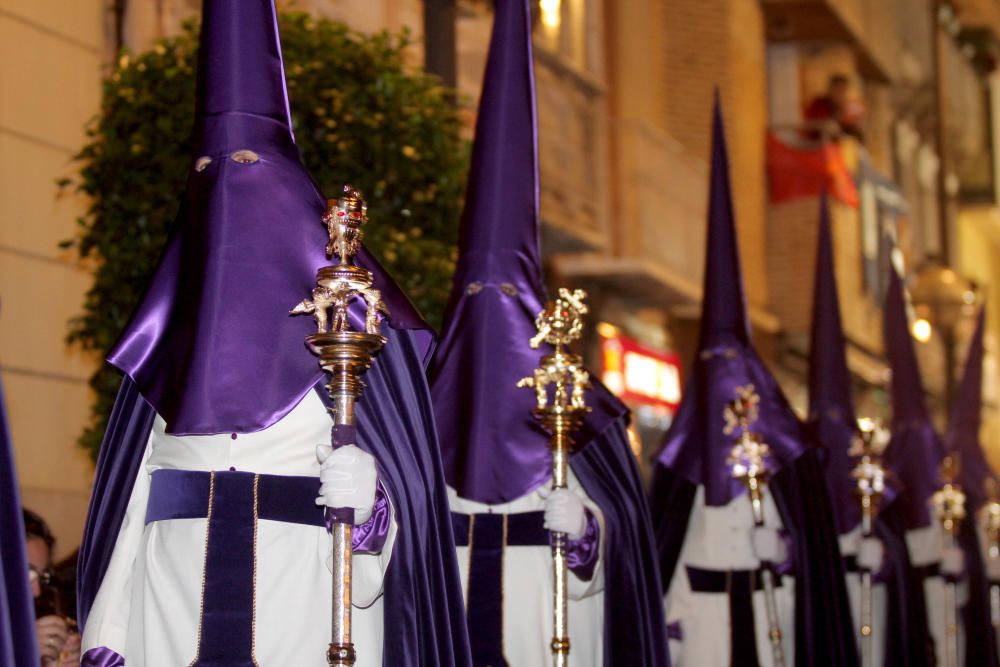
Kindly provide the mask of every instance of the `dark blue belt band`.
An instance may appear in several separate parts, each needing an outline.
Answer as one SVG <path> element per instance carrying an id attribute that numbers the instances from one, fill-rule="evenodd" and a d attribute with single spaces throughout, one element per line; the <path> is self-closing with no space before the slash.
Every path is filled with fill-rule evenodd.
<path id="1" fill-rule="evenodd" d="M 506 667 L 508 663 L 503 653 L 503 617 L 504 605 L 503 576 L 505 548 L 509 546 L 549 546 L 549 532 L 544 527 L 544 512 L 537 511 L 513 514 L 468 514 L 452 513 L 452 524 L 456 545 L 470 547 L 467 597 L 466 606 L 472 658 L 474 667 Z"/>
<path id="2" fill-rule="evenodd" d="M 764 589 L 760 570 L 710 570 L 689 566 L 685 566 L 692 592 L 707 593 L 727 593 L 729 598 L 731 654 L 730 667 L 758 667 L 755 624 L 752 593 Z M 774 573 L 774 581 L 776 588 L 781 586 L 781 575 Z"/>
<path id="3" fill-rule="evenodd" d="M 451 513 L 453 530 L 456 546 L 469 546 L 471 536 L 474 548 L 499 548 L 503 546 L 546 546 L 550 544 L 548 530 L 544 528 L 544 511 L 539 511 L 509 514 L 484 513 L 471 515 L 458 513 Z M 504 542 L 504 522 L 506 518 L 506 539 Z"/>
<path id="4" fill-rule="evenodd" d="M 763 583 L 760 574 L 760 570 L 716 570 L 704 569 L 686 565 L 687 574 L 692 592 L 704 593 L 724 593 L 732 591 L 735 586 L 742 589 L 757 591 L 763 590 Z M 779 574 L 775 573 L 774 577 L 775 587 L 780 587 L 782 578 Z"/>
<path id="5" fill-rule="evenodd" d="M 208 472 L 168 469 L 153 471 L 145 524 L 163 520 L 193 518 L 206 518 L 208 513 L 210 482 L 212 473 Z M 314 526 L 325 526 L 324 509 L 314 503 L 319 494 L 320 482 L 318 477 L 263 475 L 258 478 L 257 519 L 270 520 Z M 254 473 L 238 471 L 215 472 L 217 480 L 219 476 L 242 476 L 252 480 Z"/>
<path id="6" fill-rule="evenodd" d="M 239 471 L 208 472 L 162 469 L 153 472 L 145 523 L 174 519 L 207 518 L 198 648 L 192 667 L 257 667 L 253 653 L 257 522 L 264 519 L 323 527 L 325 519 L 323 509 L 315 504 L 320 484 L 319 478 L 263 475 Z"/>

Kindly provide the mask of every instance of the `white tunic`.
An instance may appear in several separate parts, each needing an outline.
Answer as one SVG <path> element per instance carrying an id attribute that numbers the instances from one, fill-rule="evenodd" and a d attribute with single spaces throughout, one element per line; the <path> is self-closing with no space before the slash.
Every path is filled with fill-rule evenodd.
<path id="1" fill-rule="evenodd" d="M 942 576 L 924 578 L 924 589 L 929 629 L 935 645 L 935 654 L 940 665 L 948 664 L 945 654 L 946 621 L 945 594 L 946 585 Z M 932 520 L 931 524 L 924 528 L 907 531 L 906 540 L 911 561 L 914 567 L 921 567 L 940 562 L 945 539 L 944 531 L 938 523 Z M 959 612 L 957 629 L 958 641 L 959 664 L 964 664 L 964 634 L 961 615 Z M 957 602 L 962 605 L 967 597 L 968 583 L 962 580 L 957 587 Z"/>
<path id="2" fill-rule="evenodd" d="M 509 546 L 505 548 L 503 563 L 503 621 L 504 655 L 510 667 L 548 667 L 552 661 L 550 649 L 553 624 L 553 580 L 551 550 L 548 546 Z M 603 582 L 604 518 L 599 508 L 591 501 L 571 471 L 568 476 L 568 488 L 580 495 L 585 505 L 597 519 L 600 527 L 599 557 L 591 581 L 583 582 L 570 571 L 568 578 L 568 616 L 570 645 L 569 666 L 574 667 L 595 667 L 603 664 L 604 607 Z M 544 510 L 545 501 L 535 490 L 509 503 L 488 505 L 461 498 L 449 487 L 449 501 L 452 512 L 467 514 L 486 513 L 518 513 Z M 469 547 L 458 546 L 457 554 L 463 590 L 468 601 Z"/>
<path id="3" fill-rule="evenodd" d="M 884 665 L 884 660 L 886 639 L 885 635 L 887 606 L 887 594 L 885 584 L 873 582 L 871 601 L 872 651 L 873 665 Z M 859 572 L 846 572 L 846 583 L 853 620 L 853 626 L 860 650 L 861 642 L 860 626 L 861 612 L 861 576 Z M 861 530 L 859 526 L 849 532 L 839 535 L 840 551 L 843 557 L 856 556 L 858 551 L 861 538 Z"/>
<path id="4" fill-rule="evenodd" d="M 686 566 L 710 570 L 754 570 L 761 567 L 752 547 L 753 520 L 748 494 L 741 494 L 725 506 L 706 507 L 703 486 L 699 486 L 693 503 L 684 545 L 665 600 L 665 612 L 668 624 L 679 622 L 683 640 L 670 640 L 670 651 L 674 667 L 727 667 L 731 664 L 730 603 L 728 593 L 693 592 L 690 586 Z M 786 664 L 794 664 L 794 579 L 783 575 L 781 586 L 775 590 Z M 773 663 L 764 591 L 753 593 L 753 605 L 758 661 L 761 667 L 771 667 Z M 777 529 L 782 528 L 781 518 L 771 496 L 767 493 L 764 504 L 765 525 Z"/>
<path id="5" fill-rule="evenodd" d="M 205 471 L 234 469 L 264 474 L 319 477 L 319 464 L 315 455 L 316 444 L 329 442 L 330 416 L 316 392 L 309 392 L 291 413 L 266 430 L 251 434 L 177 437 L 165 434 L 165 422 L 157 416 L 106 575 L 94 602 L 83 635 L 83 651 L 102 645 L 124 655 L 128 667 L 175 667 L 189 664 L 196 655 L 207 520 L 203 518 L 159 521 L 144 526 L 151 474 L 160 468 Z M 260 519 L 256 536 L 255 627 L 255 656 L 260 666 L 326 666 L 325 651 L 330 640 L 332 576 L 327 563 L 331 542 L 325 528 Z M 382 666 L 382 581 L 396 535 L 395 520 L 381 555 L 356 555 L 353 560 L 353 602 L 352 629 L 359 667 Z"/>

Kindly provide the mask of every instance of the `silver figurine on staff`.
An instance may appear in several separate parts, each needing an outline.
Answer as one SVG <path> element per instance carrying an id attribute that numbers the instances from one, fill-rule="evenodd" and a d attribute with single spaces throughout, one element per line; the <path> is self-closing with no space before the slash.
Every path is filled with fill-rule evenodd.
<path id="1" fill-rule="evenodd" d="M 956 456 L 950 454 L 942 461 L 940 474 L 943 483 L 941 488 L 932 495 L 931 503 L 935 511 L 935 515 L 945 534 L 948 547 L 953 548 L 956 544 L 961 523 L 966 515 L 965 505 L 966 497 L 957 481 L 960 463 Z M 945 637 L 944 664 L 948 667 L 959 667 L 958 629 L 958 606 L 957 583 L 953 581 L 946 581 L 944 610 L 945 618 Z"/>
<path id="2" fill-rule="evenodd" d="M 517 383 L 517 387 L 533 387 L 536 392 L 536 406 L 532 413 L 551 436 L 550 444 L 553 469 L 552 489 L 567 489 L 568 461 L 572 445 L 571 433 L 578 428 L 589 411 L 584 401 L 584 391 L 589 385 L 589 375 L 583 366 L 581 356 L 569 352 L 564 348 L 580 337 L 583 327 L 582 316 L 589 311 L 583 300 L 587 296 L 583 290 L 569 290 L 561 288 L 555 301 L 550 301 L 536 319 L 537 335 L 529 341 L 534 350 L 543 340 L 555 347 L 554 351 L 542 357 L 539 367 L 535 369 L 532 376 L 523 378 Z M 567 667 L 570 645 L 568 630 L 567 566 L 567 534 L 554 531 L 551 537 L 554 580 L 554 619 L 551 649 L 554 667 Z"/>
<path id="3" fill-rule="evenodd" d="M 857 482 L 855 492 L 860 506 L 861 518 L 861 534 L 863 538 L 871 538 L 874 534 L 874 522 L 877 516 L 880 502 L 885 493 L 888 474 L 882 463 L 882 455 L 889 441 L 889 433 L 877 420 L 866 418 L 858 418 L 855 439 L 849 455 L 859 459 L 850 476 Z M 873 656 L 872 602 L 873 572 L 868 569 L 862 569 L 860 573 L 861 584 L 860 623 L 862 667 L 874 667 Z"/>
<path id="4" fill-rule="evenodd" d="M 723 432 L 728 436 L 739 430 L 739 436 L 727 459 L 734 477 L 742 482 L 748 489 L 754 525 L 758 527 L 764 526 L 764 500 L 770 472 L 768 466 L 769 446 L 763 442 L 758 434 L 751 431 L 751 427 L 757 419 L 760 398 L 753 385 L 736 388 L 736 398 L 727 404 L 724 414 L 726 425 Z M 767 563 L 762 563 L 760 573 L 764 591 L 769 633 L 775 667 L 786 667 L 782 641 L 783 636 L 778 616 L 774 576 Z"/>
<path id="5" fill-rule="evenodd" d="M 354 407 L 364 388 L 362 376 L 370 367 L 374 356 L 387 342 L 379 333 L 381 314 L 389 314 L 378 290 L 373 289 L 373 273 L 351 262 L 361 246 L 362 228 L 366 221 L 366 204 L 360 192 L 346 184 L 340 198 L 328 200 L 328 207 L 322 218 L 328 232 L 327 257 L 338 256 L 339 263 L 319 268 L 316 285 L 311 295 L 293 308 L 291 314 L 311 313 L 316 320 L 318 332 L 305 338 L 309 349 L 318 356 L 320 365 L 330 376 L 326 387 L 333 401 L 333 447 L 353 444 L 342 440 L 353 439 L 355 420 Z M 333 576 L 332 637 L 327 653 L 327 665 L 342 667 L 354 666 L 356 654 L 351 638 L 351 584 L 353 509 L 326 509 L 327 524 L 332 537 L 332 572 Z M 364 332 L 351 329 L 348 309 L 357 298 L 363 300 L 366 310 Z"/>

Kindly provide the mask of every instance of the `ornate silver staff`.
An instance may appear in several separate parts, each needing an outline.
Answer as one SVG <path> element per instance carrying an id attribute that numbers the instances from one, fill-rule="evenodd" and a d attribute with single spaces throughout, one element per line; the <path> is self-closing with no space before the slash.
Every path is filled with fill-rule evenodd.
<path id="1" fill-rule="evenodd" d="M 1000 495 L 997 482 L 994 478 L 990 478 L 985 481 L 987 501 L 980 511 L 981 517 L 985 530 L 988 544 L 987 557 L 995 563 L 1000 557 Z M 990 580 L 990 589 L 991 622 L 994 628 L 1000 629 L 1000 582 Z"/>
<path id="2" fill-rule="evenodd" d="M 736 398 L 727 404 L 724 414 L 726 425 L 723 432 L 729 436 L 739 429 L 739 436 L 726 462 L 731 466 L 733 476 L 745 484 L 748 490 L 754 524 L 758 527 L 764 526 L 763 505 L 769 473 L 767 460 L 770 455 L 768 445 L 763 442 L 759 435 L 749 429 L 757 419 L 760 398 L 753 385 L 736 388 Z M 762 563 L 760 573 L 763 584 L 770 639 L 775 667 L 785 667 L 782 640 L 782 633 L 778 616 L 773 573 L 766 563 Z"/>
<path id="3" fill-rule="evenodd" d="M 330 378 L 326 387 L 333 401 L 331 411 L 334 423 L 332 440 L 335 447 L 351 444 L 355 441 L 355 422 L 354 407 L 364 388 L 362 376 L 371 366 L 374 356 L 387 341 L 379 334 L 380 314 L 389 314 L 378 290 L 373 289 L 372 272 L 351 263 L 361 244 L 362 228 L 366 221 L 366 206 L 362 193 L 345 184 L 341 197 L 330 200 L 322 219 L 328 231 L 327 256 L 338 255 L 338 264 L 319 268 L 311 299 L 302 300 L 290 314 L 312 313 L 317 323 L 317 333 L 306 337 L 306 343 Z M 351 581 L 353 509 L 328 509 L 326 513 L 327 525 L 332 537 L 333 608 L 332 639 L 327 652 L 327 663 L 332 666 L 349 666 L 355 664 L 356 654 L 351 639 Z M 365 332 L 353 331 L 349 322 L 348 309 L 352 301 L 359 298 L 366 303 Z"/>
<path id="4" fill-rule="evenodd" d="M 888 431 L 876 420 L 861 417 L 857 422 L 857 432 L 849 455 L 860 458 L 851 474 L 856 481 L 856 492 L 861 512 L 861 533 L 864 538 L 870 538 L 874 533 L 874 521 L 877 515 L 880 501 L 885 492 L 887 473 L 882 464 L 881 457 L 889 441 Z M 860 571 L 861 585 L 860 616 L 861 654 L 863 667 L 873 667 L 872 606 L 872 589 L 873 573 L 866 568 Z"/>
<path id="5" fill-rule="evenodd" d="M 534 350 L 544 341 L 554 346 L 554 352 L 542 357 L 539 368 L 534 370 L 533 376 L 524 378 L 517 383 L 517 387 L 532 387 L 536 390 L 537 405 L 532 412 L 550 435 L 553 471 L 552 490 L 567 488 L 568 460 L 572 444 L 571 433 L 579 427 L 589 410 L 584 401 L 584 390 L 589 384 L 589 376 L 579 355 L 569 353 L 563 348 L 580 337 L 583 325 L 581 317 L 589 311 L 583 301 L 586 297 L 584 290 L 569 290 L 561 288 L 555 301 L 550 301 L 536 317 L 537 335 L 529 341 Z M 570 648 L 568 625 L 566 533 L 552 532 L 552 551 L 554 582 L 554 627 L 551 648 L 554 667 L 567 667 Z M 551 384 L 553 388 L 551 401 L 548 388 Z"/>
<path id="6" fill-rule="evenodd" d="M 966 497 L 957 482 L 959 471 L 959 461 L 955 456 L 949 455 L 942 461 L 940 473 L 943 483 L 942 487 L 932 495 L 931 502 L 934 508 L 936 517 L 945 533 L 949 548 L 955 546 L 961 522 L 966 516 L 965 505 Z M 948 580 L 945 584 L 945 602 L 944 607 L 946 631 L 945 636 L 945 664 L 949 667 L 958 667 L 959 662 L 958 647 L 958 611 L 957 582 Z"/>

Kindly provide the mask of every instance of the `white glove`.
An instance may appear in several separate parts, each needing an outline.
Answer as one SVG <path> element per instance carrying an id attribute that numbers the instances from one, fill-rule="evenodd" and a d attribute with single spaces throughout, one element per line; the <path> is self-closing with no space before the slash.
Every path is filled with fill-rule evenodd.
<path id="1" fill-rule="evenodd" d="M 751 537 L 752 544 L 755 555 L 760 561 L 775 564 L 784 563 L 788 557 L 788 549 L 778 530 L 770 527 L 760 526 L 753 529 Z"/>
<path id="2" fill-rule="evenodd" d="M 940 570 L 941 574 L 950 577 L 957 577 L 962 574 L 964 567 L 964 554 L 961 548 L 956 546 L 950 546 L 944 548 L 941 555 Z"/>
<path id="3" fill-rule="evenodd" d="M 877 572 L 881 570 L 884 557 L 884 547 L 880 540 L 874 537 L 867 537 L 860 540 L 857 552 L 856 561 L 859 568 L 872 572 Z"/>
<path id="4" fill-rule="evenodd" d="M 587 524 L 584 504 L 579 496 L 574 492 L 567 489 L 556 489 L 548 493 L 540 489 L 539 493 L 545 501 L 544 527 L 550 531 L 566 533 L 570 540 L 580 539 L 585 533 Z"/>
<path id="5" fill-rule="evenodd" d="M 988 557 L 985 560 L 988 579 L 992 582 L 1000 582 L 1000 558 Z"/>
<path id="6" fill-rule="evenodd" d="M 336 509 L 352 507 L 355 511 L 355 525 L 363 524 L 371 517 L 375 501 L 377 474 L 374 459 L 371 455 L 355 445 L 342 446 L 335 449 L 328 445 L 317 445 L 316 454 L 321 465 L 320 472 L 321 485 L 316 504 Z"/>

